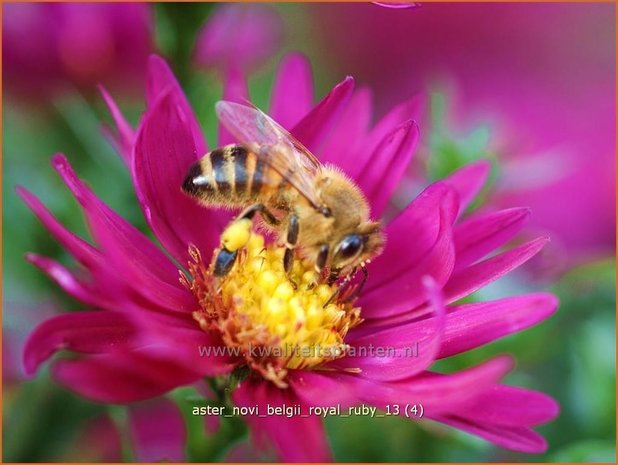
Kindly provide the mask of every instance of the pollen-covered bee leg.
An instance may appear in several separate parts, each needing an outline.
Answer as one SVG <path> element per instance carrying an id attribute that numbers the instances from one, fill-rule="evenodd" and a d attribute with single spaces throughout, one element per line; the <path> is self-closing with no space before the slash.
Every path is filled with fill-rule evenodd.
<path id="1" fill-rule="evenodd" d="M 230 251 L 224 248 L 222 248 L 218 253 L 215 262 L 214 266 L 213 275 L 217 277 L 222 277 L 227 275 L 231 270 L 235 262 L 236 258 L 238 254 L 238 250 L 234 251 Z"/>
<path id="2" fill-rule="evenodd" d="M 294 249 L 298 241 L 299 227 L 298 217 L 294 214 L 289 215 L 286 239 L 286 248 L 283 260 L 284 269 L 294 288 L 298 287 L 296 284 L 291 278 L 291 274 L 293 267 Z"/>
<path id="3" fill-rule="evenodd" d="M 214 276 L 221 277 L 227 275 L 234 265 L 239 250 L 245 246 L 249 241 L 251 234 L 252 221 L 248 218 L 241 218 L 233 221 L 227 226 L 221 236 L 221 245 L 215 261 L 213 272 Z"/>
<path id="4" fill-rule="evenodd" d="M 252 219 L 256 212 L 260 212 L 265 221 L 272 225 L 277 225 L 279 222 L 269 210 L 262 204 L 255 204 L 245 210 L 234 220 L 225 229 L 221 236 L 221 245 L 220 250 L 215 261 L 213 272 L 214 276 L 221 277 L 227 275 L 231 270 L 235 262 L 239 250 L 247 244 L 251 236 Z"/>

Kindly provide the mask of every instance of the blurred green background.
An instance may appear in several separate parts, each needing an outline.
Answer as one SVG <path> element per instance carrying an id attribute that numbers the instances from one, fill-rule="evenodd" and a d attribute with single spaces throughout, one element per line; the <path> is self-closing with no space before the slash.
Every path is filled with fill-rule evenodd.
<path id="1" fill-rule="evenodd" d="M 141 230 L 147 231 L 126 168 L 100 133 L 100 121 L 111 121 L 100 98 L 86 92 L 71 92 L 45 102 L 25 103 L 10 97 L 3 99 L 3 347 L 3 462 L 84 461 L 101 459 L 100 450 L 82 440 L 84 429 L 95 419 L 108 415 L 122 431 L 124 418 L 123 407 L 100 405 L 86 401 L 52 383 L 45 369 L 32 380 L 24 380 L 19 371 L 21 341 L 39 321 L 57 311 L 77 310 L 84 307 L 57 290 L 54 284 L 23 259 L 27 250 L 53 257 L 70 267 L 69 256 L 55 243 L 15 194 L 15 185 L 23 185 L 35 192 L 66 227 L 88 238 L 79 209 L 48 164 L 51 154 L 65 152 L 77 171 L 103 200 Z M 328 419 L 326 426 L 336 461 L 382 461 L 414 462 L 483 461 L 592 461 L 615 462 L 615 262 L 612 251 L 583 260 L 542 281 L 518 272 L 474 296 L 480 298 L 513 294 L 544 288 L 556 293 L 562 301 L 557 315 L 530 330 L 437 364 L 436 369 L 448 371 L 466 367 L 499 353 L 514 353 L 518 363 L 505 382 L 544 391 L 557 399 L 561 406 L 560 418 L 538 429 L 550 442 L 547 454 L 527 455 L 500 450 L 481 440 L 437 424 L 390 418 L 375 420 L 364 418 Z M 216 140 L 213 103 L 221 96 L 221 85 L 215 72 L 199 72 L 192 63 L 192 51 L 199 29 L 216 7 L 208 4 L 153 4 L 155 48 L 170 61 L 211 142 Z M 309 20 L 311 6 L 291 4 L 273 6 L 279 11 L 286 31 L 283 47 L 250 80 L 251 95 L 258 106 L 266 104 L 277 61 L 287 50 L 303 50 L 311 59 L 319 97 L 349 71 L 337 69 L 325 43 L 316 38 L 318 22 Z M 488 126 L 471 127 L 466 136 L 449 130 L 448 126 L 434 124 L 429 132 L 422 133 L 427 147 L 435 153 L 425 162 L 432 177 L 442 176 L 471 159 L 496 157 L 487 141 Z M 247 441 L 244 431 L 235 425 L 225 426 L 217 436 L 204 435 L 202 423 L 187 415 L 190 439 L 188 460 L 202 461 L 223 459 L 228 451 L 219 447 L 226 434 Z M 426 107 L 429 117 L 440 119 L 450 106 L 449 93 L 436 92 Z M 134 125 L 143 109 L 142 93 L 121 100 L 122 107 Z M 171 394 L 182 405 L 190 389 Z M 131 457 L 130 444 L 124 444 L 124 460 Z M 499 183 L 500 162 L 496 161 L 495 183 Z"/>

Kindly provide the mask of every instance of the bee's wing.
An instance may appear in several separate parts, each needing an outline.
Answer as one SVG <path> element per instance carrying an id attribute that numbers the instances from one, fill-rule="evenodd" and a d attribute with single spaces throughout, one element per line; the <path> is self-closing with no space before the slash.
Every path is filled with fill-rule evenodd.
<path id="1" fill-rule="evenodd" d="M 257 156 L 263 156 L 263 161 L 276 171 L 315 207 L 320 206 L 314 187 L 313 178 L 321 166 L 317 158 L 286 130 L 267 115 L 257 108 L 227 101 L 219 101 L 216 105 L 216 110 L 219 120 L 226 128 L 239 142 L 252 146 L 272 146 L 273 150 L 256 150 Z"/>

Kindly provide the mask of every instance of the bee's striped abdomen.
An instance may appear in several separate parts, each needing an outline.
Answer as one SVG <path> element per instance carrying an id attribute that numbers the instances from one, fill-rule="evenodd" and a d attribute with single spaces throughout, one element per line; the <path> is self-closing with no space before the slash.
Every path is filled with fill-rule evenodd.
<path id="1" fill-rule="evenodd" d="M 235 145 L 231 150 L 234 161 L 234 184 L 236 193 L 242 193 L 246 192 L 248 181 L 248 171 L 247 166 L 248 158 L 252 155 L 248 150 L 241 146 Z"/>
<path id="2" fill-rule="evenodd" d="M 265 177 L 265 170 L 268 169 L 264 161 L 256 155 L 257 154 L 252 153 L 254 160 L 252 168 L 251 177 L 252 182 L 251 182 L 249 194 L 250 197 L 257 197 L 259 193 L 263 186 Z"/>
<path id="3" fill-rule="evenodd" d="M 219 195 L 229 197 L 232 192 L 235 180 L 234 177 L 234 160 L 227 148 L 217 149 L 210 152 L 210 160 L 212 172 L 212 177 L 214 181 L 214 186 Z"/>
<path id="4" fill-rule="evenodd" d="M 182 187 L 186 193 L 201 200 L 204 204 L 221 205 L 242 205 L 257 199 L 267 186 L 272 185 L 272 181 L 281 180 L 281 176 L 269 167 L 267 163 L 254 152 L 241 145 L 229 145 L 222 148 L 213 150 L 190 168 Z"/>

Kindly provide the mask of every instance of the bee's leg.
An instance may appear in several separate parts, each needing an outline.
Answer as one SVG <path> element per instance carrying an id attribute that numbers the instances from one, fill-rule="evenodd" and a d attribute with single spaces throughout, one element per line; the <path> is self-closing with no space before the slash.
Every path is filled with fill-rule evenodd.
<path id="1" fill-rule="evenodd" d="M 221 236 L 221 245 L 214 264 L 213 272 L 214 276 L 221 277 L 228 274 L 234 265 L 239 250 L 243 248 L 250 239 L 252 223 L 251 219 L 247 218 L 240 218 L 233 221 L 226 227 Z"/>
<path id="2" fill-rule="evenodd" d="M 290 278 L 293 267 L 294 249 L 298 241 L 299 228 L 298 217 L 294 214 L 289 214 L 286 238 L 286 248 L 283 260 L 284 269 L 293 286 L 296 288 L 296 284 Z"/>
<path id="3" fill-rule="evenodd" d="M 251 206 L 244 210 L 237 218 L 237 220 L 244 219 L 251 219 L 254 217 L 255 213 L 259 212 L 266 223 L 272 226 L 276 226 L 280 224 L 280 221 L 268 210 L 264 204 L 259 203 Z"/>
<path id="4" fill-rule="evenodd" d="M 349 281 L 351 277 L 355 272 L 355 268 L 345 279 L 345 281 L 339 285 L 335 291 L 324 305 L 323 307 L 325 307 L 337 299 L 341 293 L 344 287 Z M 330 271 L 330 273 L 326 284 L 331 285 L 338 279 L 340 271 L 339 269 L 334 269 Z"/>
<path id="5" fill-rule="evenodd" d="M 353 287 L 351 291 L 346 295 L 342 297 L 341 302 L 344 303 L 348 303 L 353 301 L 357 299 L 361 292 L 367 280 L 368 276 L 368 272 L 365 266 L 361 266 L 361 270 L 363 274 L 361 281 Z"/>
<path id="6" fill-rule="evenodd" d="M 338 269 L 331 269 L 329 275 L 327 279 L 327 283 L 328 285 L 332 285 L 339 277 L 340 271 L 342 270 Z"/>
<path id="7" fill-rule="evenodd" d="M 322 244 L 320 247 L 315 266 L 316 272 L 320 275 L 326 266 L 327 260 L 328 258 L 329 248 L 328 244 Z"/>
<path id="8" fill-rule="evenodd" d="M 326 266 L 329 250 L 328 244 L 321 244 L 318 253 L 315 264 L 315 271 L 317 275 L 317 281 L 308 283 L 307 289 L 310 290 L 316 287 L 322 278 L 322 274 Z"/>
<path id="9" fill-rule="evenodd" d="M 336 291 L 331 296 L 324 306 L 325 307 L 339 298 L 339 303 L 348 303 L 354 301 L 360 294 L 366 282 L 368 275 L 368 273 L 364 265 L 360 267 L 363 274 L 363 277 L 360 282 L 350 289 L 350 284 L 353 278 L 356 274 L 357 268 L 352 271 L 338 287 Z M 343 294 L 345 290 L 348 294 Z"/>
<path id="10" fill-rule="evenodd" d="M 278 225 L 279 221 L 275 217 L 263 204 L 255 204 L 246 209 L 234 220 L 228 225 L 222 234 L 221 239 L 221 246 L 215 261 L 213 272 L 214 276 L 221 277 L 227 275 L 233 267 L 239 250 L 245 246 L 249 240 L 252 223 L 252 219 L 255 213 L 259 212 L 264 220 L 271 225 Z"/>
<path id="11" fill-rule="evenodd" d="M 215 262 L 213 272 L 214 276 L 219 277 L 225 276 L 229 273 L 233 266 L 235 262 L 236 258 L 238 254 L 238 250 L 234 251 L 230 251 L 223 247 L 222 247 L 218 253 Z"/>

